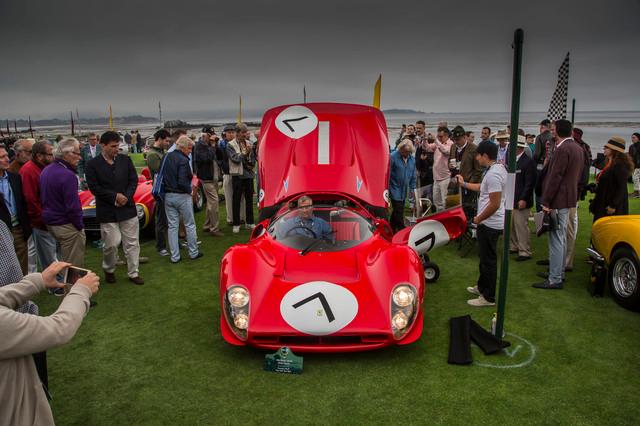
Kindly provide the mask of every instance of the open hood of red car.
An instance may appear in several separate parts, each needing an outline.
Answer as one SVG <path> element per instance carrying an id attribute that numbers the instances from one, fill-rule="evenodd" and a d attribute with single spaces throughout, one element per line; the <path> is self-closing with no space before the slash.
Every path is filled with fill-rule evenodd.
<path id="1" fill-rule="evenodd" d="M 348 194 L 371 206 L 386 208 L 388 197 L 387 186 L 389 174 L 389 147 L 386 124 L 383 114 L 377 109 L 369 106 L 333 103 L 309 103 L 280 106 L 269 110 L 263 115 L 259 153 L 259 172 L 261 188 L 259 198 L 261 208 L 269 207 L 302 193 L 313 192 L 339 192 Z"/>

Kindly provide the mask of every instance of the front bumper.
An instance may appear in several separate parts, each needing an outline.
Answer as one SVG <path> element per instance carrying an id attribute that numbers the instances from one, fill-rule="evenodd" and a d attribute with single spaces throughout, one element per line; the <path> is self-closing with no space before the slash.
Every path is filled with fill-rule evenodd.
<path id="1" fill-rule="evenodd" d="M 222 335 L 225 341 L 233 345 L 241 346 L 248 345 L 259 349 L 275 351 L 284 346 L 288 347 L 295 352 L 304 353 L 325 353 L 369 351 L 397 345 L 406 345 L 414 342 L 420 338 L 423 330 L 423 313 L 421 309 L 411 329 L 403 338 L 397 340 L 391 331 L 375 333 L 368 332 L 364 333 L 356 333 L 352 332 L 323 336 L 316 336 L 298 333 L 257 333 L 250 330 L 246 341 L 241 340 L 232 332 L 223 315 L 220 322 Z"/>

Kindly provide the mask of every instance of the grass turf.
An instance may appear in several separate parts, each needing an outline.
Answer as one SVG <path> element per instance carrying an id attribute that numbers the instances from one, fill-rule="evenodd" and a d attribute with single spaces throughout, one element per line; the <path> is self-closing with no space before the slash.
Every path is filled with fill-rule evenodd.
<path id="1" fill-rule="evenodd" d="M 153 240 L 143 240 L 141 254 L 150 257 L 150 262 L 140 267 L 147 284 L 138 287 L 128 283 L 125 266 L 117 269 L 118 284 L 104 284 L 96 298 L 100 304 L 91 310 L 74 339 L 68 345 L 48 352 L 53 411 L 57 424 L 175 424 L 310 423 L 315 424 L 374 423 L 420 423 L 473 424 L 490 423 L 636 424 L 640 413 L 638 398 L 640 379 L 637 355 L 640 339 L 640 315 L 620 308 L 610 297 L 593 298 L 588 294 L 589 266 L 584 261 L 592 220 L 582 202 L 575 268 L 562 291 L 544 291 L 531 288 L 530 284 L 541 280 L 534 275 L 543 269 L 532 262 L 510 262 L 505 331 L 524 337 L 536 347 L 534 361 L 520 368 L 500 369 L 478 366 L 448 366 L 449 317 L 471 313 L 474 319 L 489 328 L 493 308 L 469 308 L 465 288 L 477 278 L 477 257 L 473 253 L 461 259 L 454 243 L 431 254 L 443 271 L 438 283 L 428 286 L 425 302 L 425 328 L 422 338 L 413 345 L 357 354 L 305 355 L 304 373 L 299 376 L 273 374 L 262 371 L 264 352 L 227 345 L 219 333 L 218 264 L 227 246 L 248 240 L 248 230 L 234 235 L 225 225 L 223 238 L 200 235 L 205 258 L 173 265 L 155 253 Z M 480 363 L 517 364 L 530 358 L 531 348 L 511 335 L 513 359 L 505 354 L 487 357 L 474 348 L 474 360 Z M 42 294 L 36 299 L 44 316 L 54 311 L 61 299 Z M 100 272 L 101 251 L 87 244 L 86 267 Z M 537 259 L 546 257 L 546 239 L 531 238 Z M 640 200 L 630 200 L 632 212 L 640 211 Z M 197 216 L 199 230 L 203 219 L 200 212 Z M 223 208 L 221 222 L 226 223 Z"/>

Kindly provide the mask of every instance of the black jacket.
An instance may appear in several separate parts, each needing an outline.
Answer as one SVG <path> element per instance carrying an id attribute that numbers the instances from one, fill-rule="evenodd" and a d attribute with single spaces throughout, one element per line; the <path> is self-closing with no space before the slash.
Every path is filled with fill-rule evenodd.
<path id="1" fill-rule="evenodd" d="M 177 149 L 165 156 L 163 173 L 164 175 L 163 180 L 166 193 L 184 193 L 191 194 L 192 189 L 191 184 L 193 176 L 189 162 L 189 157 Z"/>
<path id="2" fill-rule="evenodd" d="M 119 222 L 130 219 L 136 216 L 136 207 L 133 199 L 138 183 L 138 177 L 134 166 L 128 155 L 118 154 L 115 158 L 113 165 L 109 165 L 102 155 L 97 156 L 88 162 L 85 169 L 85 175 L 88 186 L 96 201 L 96 217 L 99 223 L 108 223 Z M 117 192 L 121 193 L 129 199 L 123 207 L 116 207 L 115 202 Z"/>
<path id="3" fill-rule="evenodd" d="M 516 177 L 514 197 L 514 208 L 517 208 L 518 202 L 521 200 L 525 200 L 527 208 L 531 208 L 533 204 L 533 194 L 536 184 L 536 177 L 537 173 L 535 161 L 525 154 L 523 153 L 518 160 L 516 166 Z"/>
<path id="4" fill-rule="evenodd" d="M 19 175 L 5 171 L 8 175 L 9 182 L 16 205 L 16 212 L 19 224 L 22 228 L 23 235 L 25 242 L 31 236 L 31 228 L 26 205 L 23 195 L 21 177 Z M 12 229 L 11 220 L 11 216 L 9 211 L 5 204 L 4 195 L 0 192 L 0 218 L 7 226 L 10 230 Z"/>
<path id="5" fill-rule="evenodd" d="M 222 157 L 222 150 L 217 147 L 217 143 L 215 146 L 209 145 L 200 140 L 196 144 L 193 151 L 194 162 L 196 174 L 200 180 L 206 181 L 217 180 L 218 176 L 215 176 L 215 171 L 214 162 L 218 163 L 218 159 Z"/>
<path id="6" fill-rule="evenodd" d="M 626 215 L 629 213 L 627 188 L 627 181 L 630 171 L 622 165 L 613 163 L 610 167 L 602 171 L 598 180 L 595 198 L 590 202 L 590 210 L 594 216 L 594 221 L 609 214 L 606 212 L 608 206 L 616 209 L 614 215 Z"/>
<path id="7" fill-rule="evenodd" d="M 433 184 L 433 170 L 434 156 L 433 152 L 426 152 L 420 144 L 416 151 L 415 155 L 416 167 L 418 175 L 419 181 L 419 186 L 424 186 Z M 422 159 L 422 154 L 426 154 L 426 159 Z"/>

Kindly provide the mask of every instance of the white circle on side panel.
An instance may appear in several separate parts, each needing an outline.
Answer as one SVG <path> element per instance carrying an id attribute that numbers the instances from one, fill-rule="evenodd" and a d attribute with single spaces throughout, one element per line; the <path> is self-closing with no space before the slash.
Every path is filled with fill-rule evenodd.
<path id="1" fill-rule="evenodd" d="M 259 193 L 258 202 L 262 202 L 264 198 L 265 194 L 264 190 L 262 189 L 260 189 Z"/>
<path id="2" fill-rule="evenodd" d="M 314 281 L 296 286 L 285 294 L 281 302 L 280 311 L 283 318 L 291 327 L 303 333 L 319 336 L 332 334 L 346 327 L 355 317 L 358 311 L 358 302 L 354 294 L 344 287 L 324 281 Z"/>
<path id="3" fill-rule="evenodd" d="M 299 105 L 293 105 L 280 112 L 275 121 L 276 127 L 279 131 L 288 137 L 295 139 L 302 138 L 317 128 L 318 124 L 318 118 L 309 108 Z"/>
<path id="4" fill-rule="evenodd" d="M 420 254 L 422 254 L 434 248 L 445 244 L 449 242 L 449 236 L 448 232 L 442 223 L 435 220 L 425 220 L 414 225 L 409 234 L 408 245 L 413 248 Z"/>
<path id="5" fill-rule="evenodd" d="M 389 191 L 385 189 L 383 193 L 383 197 L 386 203 L 389 205 L 391 204 L 390 201 Z"/>

